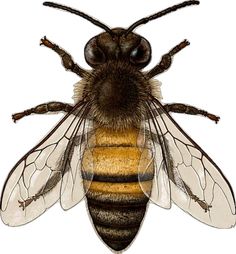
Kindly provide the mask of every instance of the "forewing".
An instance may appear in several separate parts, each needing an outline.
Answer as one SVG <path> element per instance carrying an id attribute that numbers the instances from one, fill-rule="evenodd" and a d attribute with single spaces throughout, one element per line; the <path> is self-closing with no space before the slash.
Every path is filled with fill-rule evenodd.
<path id="1" fill-rule="evenodd" d="M 83 117 L 87 106 L 83 104 L 77 104 L 71 114 L 66 115 L 52 131 L 35 147 L 22 158 L 10 172 L 4 186 L 1 199 L 1 216 L 4 223 L 11 226 L 21 225 L 29 222 L 36 218 L 44 212 L 59 199 L 62 179 L 66 172 L 66 168 L 62 160 L 65 159 L 65 152 L 69 145 L 71 139 L 81 134 L 80 131 L 81 124 L 85 121 Z M 81 188 L 76 191 L 80 192 Z"/>
<path id="2" fill-rule="evenodd" d="M 220 228 L 229 228 L 235 225 L 235 201 L 233 192 L 231 186 L 218 167 L 202 149 L 186 134 L 164 109 L 158 100 L 154 99 L 148 106 L 148 111 L 151 116 L 148 120 L 150 126 L 149 131 L 158 137 L 156 143 L 161 144 L 164 166 L 170 180 L 171 194 L 171 198 L 175 204 L 199 220 L 209 225 Z"/>

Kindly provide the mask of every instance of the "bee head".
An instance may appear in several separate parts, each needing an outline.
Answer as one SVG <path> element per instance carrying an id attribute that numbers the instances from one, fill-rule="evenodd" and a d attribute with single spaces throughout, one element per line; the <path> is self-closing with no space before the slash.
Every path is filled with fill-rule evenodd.
<path id="1" fill-rule="evenodd" d="M 87 62 L 91 67 L 96 68 L 97 66 L 113 60 L 121 60 L 129 63 L 139 69 L 143 68 L 148 65 L 151 59 L 151 46 L 149 42 L 144 38 L 139 35 L 132 32 L 126 34 L 126 30 L 122 28 L 116 28 L 112 29 L 110 33 L 106 32 L 100 34 L 96 36 L 89 40 L 85 47 L 84 52 L 85 58 Z"/>

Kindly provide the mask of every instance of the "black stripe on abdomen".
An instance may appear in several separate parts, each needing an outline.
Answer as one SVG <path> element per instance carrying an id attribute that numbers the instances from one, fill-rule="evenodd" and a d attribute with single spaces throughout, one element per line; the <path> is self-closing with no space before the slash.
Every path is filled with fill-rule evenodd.
<path id="1" fill-rule="evenodd" d="M 128 183 L 142 181 L 149 181 L 153 179 L 153 173 L 147 173 L 140 175 L 135 174 L 125 175 L 116 175 L 102 174 L 98 174 L 87 172 L 86 172 L 82 170 L 81 173 L 84 180 L 99 182 L 121 183 Z"/>
<path id="2" fill-rule="evenodd" d="M 133 194 L 111 193 L 105 193 L 93 191 L 89 191 L 86 196 L 87 200 L 88 208 L 96 230 L 104 242 L 111 248 L 116 251 L 120 251 L 126 248 L 132 242 L 138 231 L 146 211 L 146 206 L 149 199 L 143 194 Z"/>

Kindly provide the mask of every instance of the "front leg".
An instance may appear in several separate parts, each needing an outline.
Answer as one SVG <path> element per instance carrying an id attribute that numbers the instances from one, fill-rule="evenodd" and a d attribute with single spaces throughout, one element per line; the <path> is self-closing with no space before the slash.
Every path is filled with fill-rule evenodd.
<path id="1" fill-rule="evenodd" d="M 192 106 L 180 103 L 174 103 L 172 104 L 165 104 L 164 107 L 167 112 L 181 113 L 193 115 L 200 115 L 204 116 L 217 123 L 220 119 L 221 118 L 204 110 L 202 110 Z"/>
<path id="2" fill-rule="evenodd" d="M 31 114 L 44 114 L 50 112 L 62 112 L 60 111 L 66 112 L 70 112 L 73 108 L 73 106 L 69 104 L 60 102 L 51 102 L 47 103 L 41 104 L 33 108 L 28 109 L 22 112 L 14 114 L 12 116 L 13 121 L 15 122 L 20 119 Z"/>
<path id="3" fill-rule="evenodd" d="M 40 45 L 43 45 L 53 50 L 61 57 L 63 66 L 64 66 L 66 70 L 69 70 L 73 72 L 83 78 L 87 75 L 87 71 L 83 69 L 74 62 L 70 54 L 68 53 L 57 45 L 48 40 L 45 35 L 45 37 L 41 39 Z"/>
<path id="4" fill-rule="evenodd" d="M 184 40 L 176 46 L 166 54 L 162 56 L 160 63 L 158 64 L 154 67 L 147 73 L 147 77 L 150 79 L 157 75 L 162 73 L 168 69 L 171 65 L 173 56 L 180 51 L 190 44 L 187 40 Z"/>

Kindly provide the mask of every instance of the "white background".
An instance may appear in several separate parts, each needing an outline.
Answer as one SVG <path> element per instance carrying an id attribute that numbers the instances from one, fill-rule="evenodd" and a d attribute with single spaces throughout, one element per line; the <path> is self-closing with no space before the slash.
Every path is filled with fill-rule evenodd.
<path id="1" fill-rule="evenodd" d="M 234 35 L 236 2 L 232 0 L 222 1 L 202 0 L 201 5 L 184 9 L 138 28 L 136 31 L 148 39 L 152 45 L 153 53 L 152 66 L 158 62 L 161 56 L 185 38 L 190 39 L 191 45 L 176 56 L 170 70 L 158 77 L 163 83 L 162 89 L 165 102 L 181 102 L 191 104 L 222 116 L 218 125 L 202 117 L 182 115 L 173 115 L 179 124 L 200 144 L 222 169 L 234 188 L 236 188 L 235 144 L 236 140 L 235 99 L 236 75 L 235 77 L 236 41 Z M 83 58 L 83 47 L 90 38 L 103 31 L 84 19 L 57 10 L 42 6 L 40 0 L 9 0 L 1 2 L 0 15 L 1 32 L 0 77 L 1 92 L 0 97 L 0 121 L 1 125 L 0 140 L 0 186 L 2 186 L 8 173 L 20 157 L 36 144 L 56 123 L 63 115 L 36 116 L 28 117 L 15 124 L 11 121 L 11 114 L 39 104 L 53 100 L 71 102 L 73 84 L 79 80 L 74 73 L 65 72 L 57 55 L 48 49 L 39 46 L 39 39 L 45 35 L 69 51 L 81 66 L 88 68 Z M 85 203 L 81 202 L 78 206 L 65 213 L 57 204 L 35 221 L 24 226 L 11 229 L 0 222 L 0 240 L 1 252 L 24 254 L 53 253 L 85 253 L 107 254 L 111 251 L 101 242 L 94 231 L 87 214 Z M 127 254 L 150 253 L 228 253 L 235 253 L 236 229 L 220 230 L 204 225 L 174 206 L 170 211 L 151 205 L 147 213 L 144 224 L 131 248 L 127 249 Z M 111 27 L 127 27 L 136 20 L 179 2 L 175 0 L 154 0 L 144 1 L 120 0 L 112 1 L 98 0 L 61 0 L 60 2 L 81 10 L 104 22 Z"/>

